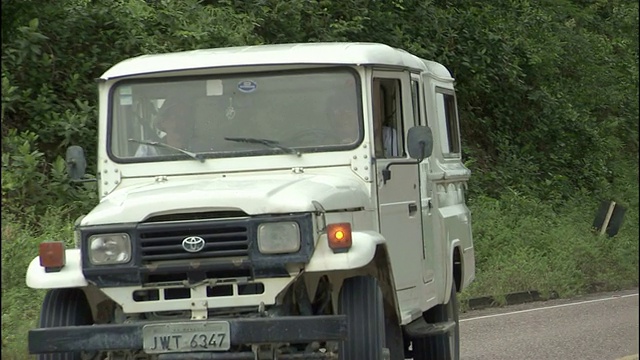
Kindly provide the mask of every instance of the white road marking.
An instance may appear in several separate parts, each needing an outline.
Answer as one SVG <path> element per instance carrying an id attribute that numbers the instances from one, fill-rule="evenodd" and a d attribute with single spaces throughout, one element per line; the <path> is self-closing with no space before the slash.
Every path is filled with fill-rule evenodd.
<path id="1" fill-rule="evenodd" d="M 629 297 L 638 296 L 638 292 L 634 294 L 622 295 L 599 299 L 583 301 L 558 305 L 523 310 L 497 314 L 481 316 L 459 320 L 460 322 L 476 320 L 484 319 L 503 316 L 512 315 L 550 309 L 579 305 L 604 301 L 620 299 Z"/>
<path id="2" fill-rule="evenodd" d="M 637 360 L 639 359 L 639 355 L 637 354 L 633 355 L 626 356 L 615 360 Z"/>

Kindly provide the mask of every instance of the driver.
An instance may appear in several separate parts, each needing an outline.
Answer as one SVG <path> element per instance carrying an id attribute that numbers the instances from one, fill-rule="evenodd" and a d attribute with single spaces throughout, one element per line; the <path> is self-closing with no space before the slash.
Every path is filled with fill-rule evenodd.
<path id="1" fill-rule="evenodd" d="M 349 144 L 355 142 L 358 138 L 358 118 L 357 103 L 355 100 L 349 101 L 350 97 L 340 97 L 336 92 L 329 100 L 327 105 L 329 117 L 329 131 L 336 134 L 337 140 L 340 144 Z"/>
<path id="2" fill-rule="evenodd" d="M 177 102 L 171 103 L 167 100 L 163 105 L 159 112 L 156 127 L 161 133 L 162 142 L 170 146 L 182 149 L 187 149 L 189 141 L 189 135 L 188 126 L 184 123 L 185 115 L 188 110 L 187 105 Z M 138 148 L 135 154 L 136 157 L 155 156 L 166 153 L 162 148 L 141 144 Z M 168 154 L 175 154 L 175 152 L 169 150 Z"/>

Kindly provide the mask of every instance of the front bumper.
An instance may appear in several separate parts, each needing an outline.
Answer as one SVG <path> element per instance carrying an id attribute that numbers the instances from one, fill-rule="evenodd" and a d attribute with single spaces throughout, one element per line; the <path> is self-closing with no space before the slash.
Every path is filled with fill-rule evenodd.
<path id="1" fill-rule="evenodd" d="M 284 343 L 306 343 L 316 341 L 335 341 L 347 338 L 347 320 L 345 315 L 329 315 L 327 316 L 295 316 L 268 318 L 218 319 L 228 321 L 230 325 L 231 346 L 255 344 Z M 147 324 L 140 324 L 95 325 L 33 329 L 29 331 L 28 339 L 29 353 L 34 354 L 41 354 L 63 352 L 114 350 L 138 350 L 143 348 L 142 327 Z M 240 358 L 227 353 L 219 353 L 209 352 L 197 358 L 205 359 Z M 180 358 L 179 353 L 161 357 L 164 359 Z"/>

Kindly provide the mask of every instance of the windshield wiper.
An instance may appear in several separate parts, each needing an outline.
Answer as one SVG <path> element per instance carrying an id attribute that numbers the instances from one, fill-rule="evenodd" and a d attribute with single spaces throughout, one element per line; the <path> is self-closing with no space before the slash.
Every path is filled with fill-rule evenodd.
<path id="1" fill-rule="evenodd" d="M 287 153 L 296 155 L 301 156 L 300 152 L 296 150 L 282 145 L 278 142 L 273 140 L 254 138 L 238 137 L 240 138 L 232 137 L 226 137 L 223 139 L 230 141 L 237 142 L 241 142 L 255 144 L 261 144 L 269 147 L 275 149 L 279 149 Z"/>
<path id="2" fill-rule="evenodd" d="M 161 142 L 155 141 L 147 141 L 134 139 L 130 138 L 129 141 L 141 144 L 157 147 L 161 147 L 170 149 L 187 155 L 194 159 L 198 160 L 203 163 L 205 160 L 202 154 L 192 152 L 176 147 Z"/>

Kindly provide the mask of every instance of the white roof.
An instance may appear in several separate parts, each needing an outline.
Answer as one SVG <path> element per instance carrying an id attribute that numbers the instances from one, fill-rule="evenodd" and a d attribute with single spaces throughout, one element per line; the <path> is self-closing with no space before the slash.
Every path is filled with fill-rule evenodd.
<path id="1" fill-rule="evenodd" d="M 247 46 L 197 50 L 162 54 L 144 55 L 125 60 L 113 66 L 102 75 L 102 79 L 108 79 L 136 75 L 186 70 L 238 66 L 300 64 L 319 65 L 377 65 L 401 67 L 430 72 L 441 78 L 451 78 L 449 71 L 443 66 L 435 62 L 422 59 L 403 50 L 396 49 L 386 45 L 374 43 L 307 43 Z"/>

